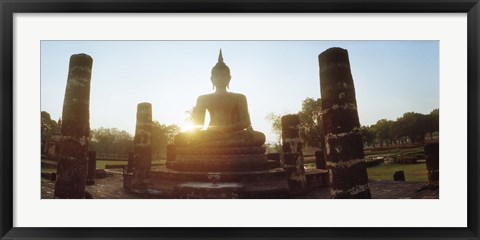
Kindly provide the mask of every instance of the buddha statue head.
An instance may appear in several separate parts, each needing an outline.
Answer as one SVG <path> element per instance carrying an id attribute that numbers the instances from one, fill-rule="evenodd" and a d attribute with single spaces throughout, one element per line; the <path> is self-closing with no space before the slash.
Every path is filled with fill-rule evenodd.
<path id="1" fill-rule="evenodd" d="M 214 87 L 215 88 L 220 89 L 224 89 L 229 87 L 229 83 L 231 78 L 230 71 L 229 67 L 224 63 L 221 48 L 220 50 L 217 64 L 212 68 L 211 75 L 211 80 Z"/>

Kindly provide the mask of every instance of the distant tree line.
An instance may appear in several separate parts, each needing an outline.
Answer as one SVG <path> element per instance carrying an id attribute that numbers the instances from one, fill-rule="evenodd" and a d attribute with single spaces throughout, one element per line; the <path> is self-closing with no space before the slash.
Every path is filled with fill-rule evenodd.
<path id="1" fill-rule="evenodd" d="M 90 136 L 89 149 L 93 151 L 97 151 L 97 155 L 102 156 L 111 156 L 115 157 L 126 158 L 129 152 L 134 152 L 134 147 L 133 136 L 129 133 L 123 130 L 119 130 L 115 128 L 99 128 L 97 129 L 92 129 Z M 152 158 L 155 159 L 164 158 L 166 154 L 166 146 L 171 143 L 173 143 L 174 136 L 180 132 L 180 128 L 176 124 L 169 125 L 161 124 L 155 119 L 152 124 L 152 138 L 151 142 L 152 150 Z"/>
<path id="2" fill-rule="evenodd" d="M 90 130 L 89 143 L 89 151 L 97 151 L 97 158 L 101 159 L 102 158 L 112 159 L 119 158 L 124 159 L 128 158 L 128 153 L 133 151 L 133 137 L 129 132 L 115 128 L 105 128 L 101 127 L 99 128 Z"/>
<path id="3" fill-rule="evenodd" d="M 115 128 L 107 128 L 102 127 L 90 130 L 89 141 L 89 150 L 96 151 L 99 158 L 103 157 L 112 158 L 127 158 L 129 152 L 133 152 L 134 147 L 133 136 L 129 132 Z M 180 128 L 176 124 L 168 125 L 162 124 L 158 121 L 154 120 L 152 123 L 152 158 L 163 158 L 166 154 L 166 146 L 173 142 L 174 136 L 180 132 Z M 45 150 L 45 145 L 47 145 L 49 141 L 52 141 L 52 136 L 61 136 L 61 120 L 58 121 L 52 120 L 48 112 L 42 111 L 41 114 L 41 134 L 42 154 Z"/>
<path id="4" fill-rule="evenodd" d="M 405 144 L 409 143 L 424 144 L 426 134 L 432 139 L 434 134 L 439 131 L 439 109 L 435 109 L 428 114 L 424 114 L 412 112 L 405 113 L 394 121 L 385 119 L 378 120 L 375 124 L 368 126 L 363 126 L 359 129 L 364 145 L 374 147 L 395 144 Z M 324 143 L 324 139 L 323 126 L 321 116 L 321 99 L 306 98 L 302 103 L 302 109 L 297 113 L 300 119 L 300 135 L 307 146 L 320 148 Z M 272 131 L 278 136 L 276 149 L 279 149 L 281 137 L 281 115 L 273 113 L 269 113 L 265 119 L 271 123 Z"/>
<path id="5" fill-rule="evenodd" d="M 365 146 L 374 146 L 372 147 L 395 144 L 405 144 L 410 143 L 423 144 L 427 134 L 432 141 L 433 139 L 433 134 L 439 131 L 439 109 L 435 109 L 428 114 L 424 114 L 412 112 L 404 113 L 402 117 L 397 118 L 395 121 L 384 119 L 379 120 L 374 124 L 370 126 L 362 126 L 360 130 L 362 135 L 362 139 Z"/>

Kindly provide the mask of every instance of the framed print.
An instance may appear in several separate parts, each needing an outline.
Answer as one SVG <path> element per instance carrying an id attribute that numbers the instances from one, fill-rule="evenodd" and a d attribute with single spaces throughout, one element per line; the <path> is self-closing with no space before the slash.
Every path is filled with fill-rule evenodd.
<path id="1" fill-rule="evenodd" d="M 161 0 L 141 3 L 129 2 L 2 1 L 2 56 L 1 239 L 80 238 L 160 239 L 181 238 L 293 239 L 426 238 L 478 239 L 478 91 L 478 21 L 478 1 L 347 2 L 315 1 L 310 2 L 258 1 L 253 2 L 193 1 L 170 2 Z"/>

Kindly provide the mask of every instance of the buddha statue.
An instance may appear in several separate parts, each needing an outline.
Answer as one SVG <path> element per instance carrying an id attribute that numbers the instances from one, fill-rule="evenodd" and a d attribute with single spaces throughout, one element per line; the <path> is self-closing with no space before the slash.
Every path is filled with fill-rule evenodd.
<path id="1" fill-rule="evenodd" d="M 237 147 L 262 146 L 265 141 L 265 134 L 253 130 L 251 124 L 246 96 L 242 94 L 230 92 L 227 91 L 231 78 L 229 67 L 224 63 L 221 48 L 220 51 L 217 64 L 213 68 L 211 72 L 211 81 L 215 89 L 214 93 L 199 96 L 192 114 L 193 123 L 196 127 L 192 131 L 178 134 L 175 138 L 175 144 L 180 147 Z M 204 126 L 206 110 L 210 116 L 210 121 L 206 130 L 200 130 Z"/>

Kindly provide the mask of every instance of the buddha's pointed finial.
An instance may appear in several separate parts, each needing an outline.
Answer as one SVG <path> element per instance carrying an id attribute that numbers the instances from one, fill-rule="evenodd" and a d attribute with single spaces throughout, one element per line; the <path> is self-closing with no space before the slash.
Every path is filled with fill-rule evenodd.
<path id="1" fill-rule="evenodd" d="M 218 61 L 212 69 L 212 76 L 214 73 L 223 72 L 224 72 L 230 75 L 230 70 L 228 66 L 224 63 L 224 60 L 222 55 L 222 51 L 220 48 L 218 59 Z"/>
<path id="2" fill-rule="evenodd" d="M 223 60 L 222 51 L 220 47 L 219 57 L 218 58 L 218 62 L 223 62 Z"/>

